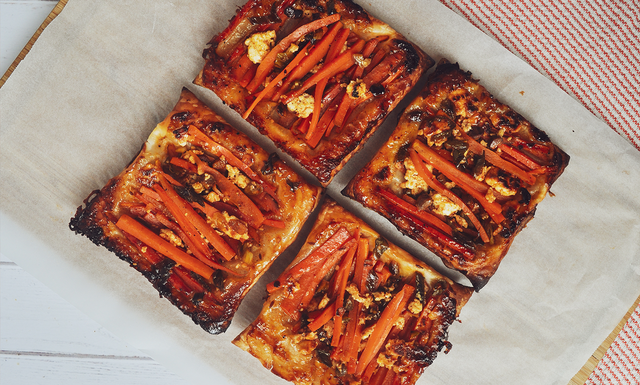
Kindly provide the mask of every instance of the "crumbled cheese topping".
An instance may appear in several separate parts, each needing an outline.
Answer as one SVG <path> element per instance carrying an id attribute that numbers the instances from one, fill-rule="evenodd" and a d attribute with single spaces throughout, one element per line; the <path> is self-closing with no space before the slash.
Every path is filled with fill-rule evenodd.
<path id="1" fill-rule="evenodd" d="M 177 247 L 183 247 L 183 244 L 181 238 L 179 237 L 169 229 L 161 229 L 160 234 L 160 236 L 164 239 L 168 241 L 173 245 Z"/>
<path id="2" fill-rule="evenodd" d="M 516 194 L 517 192 L 516 190 L 507 186 L 502 182 L 495 176 L 488 176 L 485 178 L 485 182 L 502 195 L 505 196 L 512 196 Z"/>
<path id="3" fill-rule="evenodd" d="M 315 101 L 313 96 L 304 92 L 303 94 L 289 102 L 287 105 L 288 110 L 297 114 L 297 116 L 301 118 L 306 118 L 313 113 Z"/>
<path id="4" fill-rule="evenodd" d="M 410 303 L 409 304 L 407 308 L 413 314 L 418 314 L 422 311 L 423 307 L 421 302 L 417 299 L 415 299 Z"/>
<path id="5" fill-rule="evenodd" d="M 449 216 L 461 210 L 459 206 L 446 197 L 438 193 L 432 195 L 434 207 L 434 212 L 441 215 Z"/>
<path id="6" fill-rule="evenodd" d="M 348 96 L 352 99 L 358 99 L 363 97 L 366 95 L 367 89 L 366 84 L 360 80 L 355 81 L 353 80 L 347 85 L 346 90 L 346 92 Z"/>
<path id="7" fill-rule="evenodd" d="M 275 43 L 276 37 L 276 32 L 273 30 L 263 32 L 259 32 L 252 35 L 245 41 L 245 45 L 247 45 L 248 49 L 247 54 L 249 58 L 254 64 L 258 64 L 262 62 L 262 61 L 270 51 Z"/>
<path id="8" fill-rule="evenodd" d="M 346 290 L 351 296 L 354 300 L 362 304 L 365 308 L 369 308 L 373 302 L 372 298 L 368 295 L 364 297 L 360 295 L 359 289 L 357 288 L 355 284 L 352 283 L 347 286 Z"/>
<path id="9" fill-rule="evenodd" d="M 235 184 L 242 189 L 246 188 L 249 183 L 251 182 L 249 178 L 240 172 L 241 171 L 237 168 L 228 164 L 227 163 L 226 168 L 228 174 L 228 178 Z"/>
<path id="10" fill-rule="evenodd" d="M 212 203 L 217 202 L 221 200 L 221 198 L 219 194 L 213 191 L 212 191 L 208 193 L 205 198 L 206 200 Z"/>
<path id="11" fill-rule="evenodd" d="M 416 195 L 424 191 L 427 191 L 429 187 L 425 181 L 419 175 L 411 159 L 407 157 L 404 160 L 404 165 L 406 170 L 404 175 L 405 181 L 401 183 L 400 188 L 411 190 L 411 194 Z"/>

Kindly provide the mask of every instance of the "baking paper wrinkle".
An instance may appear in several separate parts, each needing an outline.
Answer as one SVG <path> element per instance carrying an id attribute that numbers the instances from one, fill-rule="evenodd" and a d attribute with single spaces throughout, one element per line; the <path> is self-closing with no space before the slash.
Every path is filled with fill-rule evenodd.
<path id="1" fill-rule="evenodd" d="M 66 225 L 84 198 L 122 170 L 137 153 L 150 132 L 171 110 L 185 85 L 215 110 L 273 152 L 275 147 L 209 91 L 190 84 L 203 65 L 201 52 L 213 35 L 223 30 L 242 0 L 105 2 L 70 0 L 60 16 L 49 26 L 0 91 L 0 208 L 3 253 L 122 339 L 145 352 L 185 379 L 209 383 L 242 384 L 286 384 L 263 368 L 256 359 L 232 345 L 231 340 L 258 314 L 267 280 L 277 277 L 287 264 L 278 261 L 247 297 L 226 335 L 209 336 L 166 300 L 139 274 L 109 252 L 72 233 Z M 570 164 L 538 208 L 536 216 L 516 239 L 493 279 L 462 309 L 461 320 L 450 327 L 449 337 L 454 346 L 450 354 L 440 354 L 418 384 L 566 384 L 621 319 L 640 291 L 640 153 L 558 87 L 435 0 L 396 2 L 373 0 L 360 4 L 405 34 L 437 60 L 443 57 L 459 63 L 501 100 L 535 124 L 571 156 Z M 399 111 L 394 111 L 361 153 L 352 159 L 329 188 L 327 193 L 360 216 L 389 239 L 454 277 L 438 258 L 395 230 L 389 223 L 339 194 L 343 187 L 393 130 Z M 296 250 L 290 248 L 280 259 L 291 260 Z"/>

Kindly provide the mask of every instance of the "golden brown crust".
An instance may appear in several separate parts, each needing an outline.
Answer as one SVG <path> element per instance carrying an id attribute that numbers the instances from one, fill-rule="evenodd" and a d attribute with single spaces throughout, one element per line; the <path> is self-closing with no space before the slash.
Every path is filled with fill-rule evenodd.
<path id="1" fill-rule="evenodd" d="M 293 262 L 274 284 L 259 317 L 234 340 L 234 344 L 258 358 L 263 365 L 274 373 L 297 384 L 360 384 L 387 373 L 405 385 L 414 383 L 440 350 L 451 345 L 446 340 L 448 326 L 452 323 L 471 296 L 473 290 L 453 282 L 396 246 L 387 242 L 362 221 L 342 208 L 333 200 L 327 199 L 304 245 Z M 287 311 L 288 301 L 296 296 L 302 285 L 290 276 L 305 260 L 342 229 L 346 229 L 353 237 L 358 235 L 371 252 L 363 266 L 369 266 L 366 289 L 353 292 L 358 268 L 357 255 L 352 268 L 349 287 L 344 298 L 344 309 L 335 312 L 342 315 L 340 343 L 332 347 L 330 342 L 336 329 L 335 316 L 315 331 L 309 330 L 318 314 L 335 303 L 329 299 L 332 285 L 336 283 L 337 270 L 332 270 L 316 288 L 310 288 L 315 294 L 307 306 L 299 309 L 293 316 Z M 372 368 L 359 374 L 357 369 L 369 341 L 376 335 L 373 331 L 384 318 L 380 314 L 405 288 L 410 285 L 414 293 L 406 300 L 407 306 L 391 330 L 372 360 Z M 358 333 L 364 336 L 358 345 L 356 362 L 345 359 L 348 344 L 344 340 L 351 340 L 350 327 L 351 319 L 358 320 Z M 341 249 L 352 246 L 347 240 Z"/>
<path id="2" fill-rule="evenodd" d="M 243 297 L 263 273 L 294 239 L 309 214 L 317 204 L 320 190 L 307 183 L 282 162 L 259 147 L 247 137 L 233 128 L 185 89 L 173 111 L 153 131 L 139 155 L 121 174 L 110 180 L 104 188 L 91 194 L 70 221 L 70 229 L 91 239 L 95 244 L 105 246 L 143 274 L 160 293 L 207 331 L 216 334 L 226 330 Z M 210 277 L 204 277 L 186 269 L 160 253 L 155 253 L 134 237 L 126 234 L 116 224 L 122 216 L 129 216 L 161 236 L 180 244 L 179 248 L 194 256 L 193 252 L 180 234 L 180 226 L 164 202 L 153 199 L 154 188 L 158 188 L 160 171 L 183 184 L 173 186 L 183 199 L 201 207 L 205 203 L 210 211 L 196 210 L 236 253 L 229 262 L 208 245 L 214 262 L 237 273 L 237 276 L 216 268 Z M 238 168 L 228 168 L 231 162 L 206 150 L 188 133 L 189 127 L 195 128 L 242 160 L 264 181 L 264 186 L 251 181 L 244 189 L 245 193 L 270 218 L 278 221 L 276 227 L 265 224 L 253 229 L 246 219 L 239 217 L 239 209 L 232 200 L 227 200 L 224 190 L 218 195 L 223 201 L 213 203 L 206 195 L 209 190 L 218 192 L 218 186 L 207 185 L 208 171 L 192 173 L 168 163 L 171 158 L 189 159 L 188 154 L 196 154 L 231 179 Z M 264 197 L 270 185 L 273 190 L 273 197 Z M 263 208 L 262 201 L 270 201 L 271 209 Z M 142 187 L 152 191 L 146 195 L 141 192 Z M 243 171 L 238 178 L 247 177 Z"/>
<path id="3" fill-rule="evenodd" d="M 253 33 L 266 30 L 278 30 L 278 41 L 296 26 L 336 13 L 341 16 L 341 23 L 353 33 L 349 41 L 357 41 L 356 37 L 367 42 L 386 35 L 386 40 L 380 42 L 371 57 L 380 50 L 386 53 L 378 68 L 386 68 L 382 79 L 372 75 L 361 77 L 368 88 L 377 87 L 376 94 L 356 106 L 341 127 L 336 126 L 328 136 L 321 140 L 317 146 L 308 145 L 304 134 L 298 131 L 302 121 L 282 103 L 265 99 L 259 103 L 247 118 L 249 122 L 274 141 L 277 146 L 297 160 L 318 179 L 323 186 L 327 185 L 353 154 L 359 150 L 391 111 L 413 86 L 419 78 L 434 62 L 425 53 L 387 25 L 369 15 L 359 6 L 348 0 L 329 1 L 321 0 L 311 2 L 299 1 L 253 0 L 246 4 L 231 21 L 229 28 L 212 39 L 210 47 L 204 51 L 205 66 L 193 83 L 212 89 L 226 104 L 241 114 L 245 113 L 262 87 L 252 93 L 242 86 L 234 71 L 240 61 L 232 51 L 239 46 Z M 344 89 L 351 79 L 346 75 L 339 74 L 330 81 L 325 91 L 325 96 L 333 84 L 341 83 Z M 283 22 L 278 22 L 277 11 L 283 7 L 291 12 L 296 11 L 303 15 L 301 19 L 281 15 Z M 334 102 L 324 106 L 326 114 L 337 106 L 341 94 Z M 250 24 L 257 19 L 277 21 L 271 24 Z M 274 70 L 266 80 L 272 79 L 281 70 Z M 391 73 L 396 76 L 387 83 L 383 82 Z M 313 94 L 313 88 L 308 93 Z"/>
<path id="4" fill-rule="evenodd" d="M 369 164 L 355 176 L 343 193 L 387 217 L 406 235 L 418 241 L 442 258 L 445 264 L 466 274 L 477 290 L 484 286 L 499 266 L 515 237 L 533 216 L 538 203 L 543 200 L 551 185 L 560 175 L 568 163 L 570 157 L 551 142 L 545 133 L 532 125 L 516 112 L 493 98 L 485 88 L 455 64 L 443 62 L 438 67 L 419 96 L 406 108 L 389 140 Z M 407 160 L 414 165 L 408 152 L 413 151 L 416 140 L 424 144 L 452 163 L 459 162 L 457 168 L 473 179 L 481 181 L 480 189 L 488 200 L 493 198 L 505 220 L 499 223 L 488 214 L 488 209 L 459 185 L 452 191 L 468 205 L 481 223 L 490 240 L 486 243 L 461 209 L 454 214 L 439 212 L 433 202 L 435 190 L 430 186 L 408 183 Z M 386 190 L 446 222 L 453 232 L 448 237 L 417 219 L 415 215 L 403 211 L 379 194 L 380 190 Z M 490 150 L 529 174 L 529 181 L 522 180 L 492 164 L 487 154 Z M 439 181 L 450 186 L 452 181 L 436 168 L 431 170 Z M 469 136 L 484 146 L 474 153 L 469 149 Z M 523 162 L 536 161 L 527 166 L 507 154 L 506 149 L 518 156 L 524 154 Z M 452 240 L 459 246 L 457 250 L 448 244 Z M 466 222 L 466 228 L 461 227 L 459 218 Z M 469 252 L 466 258 L 463 254 L 464 249 Z M 432 168 L 431 164 L 425 161 L 426 166 Z"/>

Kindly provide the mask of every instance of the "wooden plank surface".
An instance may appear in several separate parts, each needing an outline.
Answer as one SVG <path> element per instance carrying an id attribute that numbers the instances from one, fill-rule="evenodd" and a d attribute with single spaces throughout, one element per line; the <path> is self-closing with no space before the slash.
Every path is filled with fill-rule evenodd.
<path id="1" fill-rule="evenodd" d="M 1 310 L 0 333 L 2 344 L 0 351 L 0 368 L 2 372 L 3 383 L 20 383 L 63 384 L 84 383 L 180 384 L 184 381 L 151 359 L 112 335 L 36 280 L 5 256 L 0 256 L 0 274 Z M 582 385 L 602 358 L 640 301 L 640 295 L 625 316 L 569 383 L 569 385 Z M 10 65 L 0 80 L 0 87 L 4 84 L 19 63 L 27 54 L 41 33 L 62 11 L 68 0 L 59 0 L 51 11 Z M 24 1 L 0 1 L 0 7 L 17 6 L 30 6 L 34 9 L 47 2 L 50 7 L 51 0 Z M 8 33 L 3 26 L 3 34 Z"/>

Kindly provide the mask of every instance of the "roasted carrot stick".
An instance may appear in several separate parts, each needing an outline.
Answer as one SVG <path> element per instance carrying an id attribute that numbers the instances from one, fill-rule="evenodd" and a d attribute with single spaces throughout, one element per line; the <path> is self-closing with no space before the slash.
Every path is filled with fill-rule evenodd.
<path id="1" fill-rule="evenodd" d="M 469 144 L 469 150 L 475 154 L 480 155 L 484 154 L 485 158 L 488 162 L 501 169 L 515 176 L 530 185 L 535 183 L 535 177 L 520 168 L 512 163 L 509 162 L 500 157 L 497 153 L 479 143 L 462 131 L 462 138 Z M 503 146 L 498 148 L 504 148 L 509 146 Z M 506 152 L 512 155 L 508 151 Z"/>
<path id="2" fill-rule="evenodd" d="M 339 31 L 341 30 L 342 24 L 341 22 L 336 22 L 320 40 L 309 52 L 309 55 L 306 56 L 299 65 L 291 70 L 282 85 L 271 99 L 273 101 L 278 101 L 282 95 L 288 90 L 291 83 L 303 77 L 325 57 L 327 53 L 335 44 L 334 40 Z M 348 35 L 349 29 L 345 29 Z"/>
<path id="3" fill-rule="evenodd" d="M 365 369 L 378 353 L 380 349 L 383 345 L 393 326 L 400 315 L 405 308 L 408 301 L 415 290 L 413 286 L 409 285 L 405 285 L 401 291 L 387 304 L 379 319 L 374 326 L 374 328 L 360 357 L 355 373 L 357 376 L 361 376 Z"/>
<path id="4" fill-rule="evenodd" d="M 270 51 L 257 68 L 255 76 L 247 86 L 247 90 L 251 93 L 255 92 L 262 83 L 273 68 L 278 54 L 284 52 L 291 44 L 295 42 L 303 36 L 311 32 L 339 21 L 341 16 L 337 13 L 330 16 L 311 22 L 300 27 L 284 38 Z"/>
<path id="5" fill-rule="evenodd" d="M 472 223 L 481 236 L 481 237 L 485 243 L 489 241 L 489 237 L 481 223 L 469 207 L 456 195 L 439 182 L 425 166 L 418 154 L 412 149 L 410 149 L 409 154 L 413 164 L 420 177 L 433 189 L 459 206 Z M 502 214 L 495 214 L 495 220 L 504 219 L 504 217 L 501 218 Z"/>
<path id="6" fill-rule="evenodd" d="M 283 284 L 287 277 L 291 277 L 296 281 L 301 275 L 314 270 L 320 262 L 326 259 L 328 255 L 329 255 L 339 249 L 351 236 L 348 230 L 344 227 L 340 227 L 321 245 L 312 252 L 306 257 L 291 268 L 283 273 L 279 279 L 279 281 Z"/>
<path id="7" fill-rule="evenodd" d="M 462 172 L 427 146 L 418 140 L 413 143 L 412 147 L 418 154 L 423 159 L 429 163 L 441 172 L 448 178 L 458 185 L 473 197 L 481 204 L 496 223 L 500 223 L 505 219 L 501 213 L 502 209 L 498 203 L 486 201 L 485 195 L 488 190 L 488 186 L 476 180 L 470 176 Z"/>
<path id="8" fill-rule="evenodd" d="M 235 252 L 211 227 L 201 216 L 196 213 L 194 209 L 183 200 L 175 191 L 162 175 L 160 175 L 160 181 L 163 189 L 174 203 L 179 208 L 183 218 L 187 218 L 207 240 L 226 260 L 230 260 L 235 256 Z"/>
<path id="9" fill-rule="evenodd" d="M 448 235 L 452 235 L 451 227 L 434 215 L 419 209 L 413 205 L 396 196 L 396 195 L 385 189 L 377 188 L 376 192 L 385 198 L 387 201 L 395 206 L 401 207 L 421 219 L 427 224 L 434 226 Z"/>
<path id="10" fill-rule="evenodd" d="M 265 181 L 245 163 L 237 157 L 229 150 L 215 141 L 197 128 L 196 126 L 190 125 L 188 129 L 188 134 L 201 146 L 207 150 L 218 156 L 223 156 L 228 163 L 244 172 L 249 178 L 260 185 L 268 193 L 277 200 L 277 195 L 275 189 Z"/>
<path id="11" fill-rule="evenodd" d="M 323 93 L 329 79 L 322 79 L 316 86 L 314 96 L 314 107 L 308 131 L 305 136 L 305 141 L 313 147 L 315 147 L 324 133 L 318 135 L 318 124 L 322 108 L 322 97 Z M 309 141 L 313 138 L 313 142 L 316 145 L 311 145 Z"/>
<path id="12" fill-rule="evenodd" d="M 528 156 L 522 152 L 514 148 L 503 143 L 501 143 L 497 148 L 509 155 L 525 166 L 532 170 L 533 170 L 538 168 L 542 166 L 536 162 Z"/>
<path id="13" fill-rule="evenodd" d="M 331 77 L 350 68 L 355 62 L 353 55 L 360 52 L 365 44 L 363 40 L 359 40 L 356 44 L 346 51 L 341 54 L 332 61 L 324 64 L 324 66 L 317 72 L 304 82 L 300 88 L 284 96 L 284 104 L 286 104 L 303 93 L 323 79 Z"/>
<path id="14" fill-rule="evenodd" d="M 351 247 L 342 261 L 338 269 L 334 274 L 338 274 L 338 289 L 336 293 L 336 310 L 338 311 L 344 306 L 344 296 L 353 261 L 357 248 L 357 242 L 354 242 L 352 247 Z M 331 343 L 331 346 L 337 347 L 340 340 L 343 314 L 338 312 L 334 318 L 334 332 Z M 359 234 L 356 237 L 357 240 L 359 238 Z"/>
<path id="15" fill-rule="evenodd" d="M 252 111 L 260 101 L 274 89 L 274 87 L 284 79 L 286 75 L 290 73 L 307 55 L 308 50 L 308 46 L 301 50 L 289 64 L 272 80 L 265 87 L 256 97 L 253 102 L 246 111 L 242 114 L 243 119 L 247 119 Z"/>
<path id="16" fill-rule="evenodd" d="M 207 266 L 202 262 L 184 252 L 163 239 L 132 218 L 127 215 L 122 215 L 116 223 L 117 227 L 136 238 L 150 247 L 181 265 L 206 279 L 210 279 L 214 270 Z"/>
<path id="17" fill-rule="evenodd" d="M 310 331 L 316 331 L 334 317 L 336 312 L 336 303 L 334 302 L 323 309 L 313 320 L 313 321 L 309 323 L 308 327 Z"/>
<path id="18" fill-rule="evenodd" d="M 172 157 L 174 158 L 171 158 L 169 163 L 193 173 L 196 173 L 197 171 L 196 167 L 191 163 L 181 158 L 176 157 Z"/>

